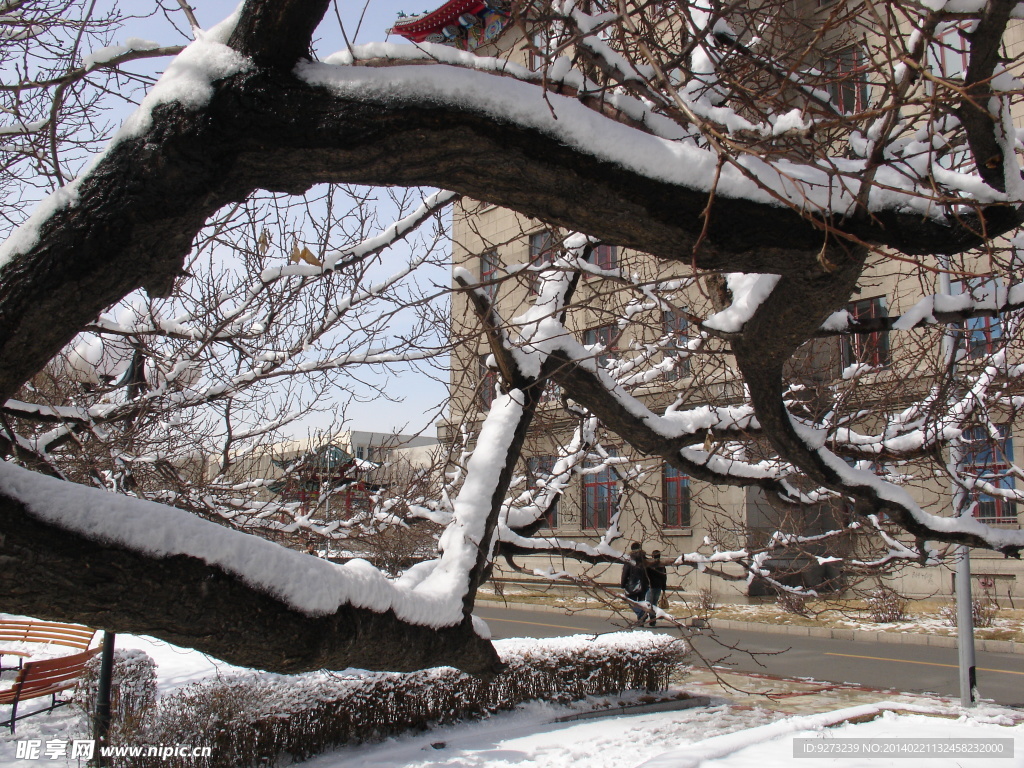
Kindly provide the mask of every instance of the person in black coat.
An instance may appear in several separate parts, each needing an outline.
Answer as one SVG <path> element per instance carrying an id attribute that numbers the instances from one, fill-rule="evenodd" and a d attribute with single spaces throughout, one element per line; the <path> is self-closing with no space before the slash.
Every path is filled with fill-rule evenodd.
<path id="1" fill-rule="evenodd" d="M 653 550 L 651 559 L 646 564 L 646 572 L 649 584 L 645 599 L 652 607 L 648 623 L 652 627 L 656 626 L 656 615 L 653 609 L 657 607 L 664 591 L 667 587 L 667 569 L 661 558 L 661 550 Z"/>
<path id="2" fill-rule="evenodd" d="M 638 542 L 633 542 L 630 550 L 629 559 L 623 566 L 620 583 L 628 599 L 639 602 L 643 601 L 650 587 L 645 558 L 642 548 Z M 631 604 L 632 609 L 636 615 L 638 623 L 642 623 L 647 615 L 647 611 L 643 607 Z"/>

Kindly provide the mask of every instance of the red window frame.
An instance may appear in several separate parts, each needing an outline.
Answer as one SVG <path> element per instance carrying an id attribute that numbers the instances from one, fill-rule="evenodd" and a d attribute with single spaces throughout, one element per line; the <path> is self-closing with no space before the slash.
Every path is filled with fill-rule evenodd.
<path id="1" fill-rule="evenodd" d="M 664 528 L 685 528 L 691 526 L 691 518 L 690 503 L 691 499 L 690 480 L 689 476 L 667 463 L 663 465 L 662 479 L 663 491 L 662 501 L 663 521 Z"/>
<path id="2" fill-rule="evenodd" d="M 1001 318 L 997 317 L 984 316 L 965 319 L 957 335 L 957 348 L 966 347 L 967 354 L 970 359 L 977 359 L 991 354 L 997 350 L 1003 335 Z M 952 285 L 952 293 L 957 296 L 967 292 L 975 299 L 982 298 L 985 293 L 994 293 L 999 286 L 999 281 L 992 277 L 980 277 L 968 280 L 954 281 Z"/>
<path id="3" fill-rule="evenodd" d="M 873 367 L 884 368 L 891 364 L 888 329 L 869 333 L 850 334 L 843 339 L 843 366 L 847 367 L 857 363 L 867 364 Z M 854 320 L 880 319 L 888 317 L 884 297 L 872 297 L 848 304 L 847 310 Z"/>
<path id="4" fill-rule="evenodd" d="M 594 473 L 583 475 L 582 516 L 582 526 L 584 530 L 595 529 L 606 529 L 618 510 L 619 480 L 614 468 L 608 464 Z M 592 468 L 604 463 L 603 459 L 587 460 L 586 468 Z M 610 456 L 615 454 L 609 452 Z"/>
<path id="5" fill-rule="evenodd" d="M 599 245 L 594 249 L 593 258 L 594 265 L 600 269 L 609 270 L 616 269 L 618 265 L 618 256 L 616 246 L 610 245 Z"/>
<path id="6" fill-rule="evenodd" d="M 965 36 L 963 27 L 958 25 L 948 27 L 936 35 L 929 47 L 929 58 L 937 76 L 946 79 L 964 77 L 968 68 L 970 52 L 969 39 Z"/>
<path id="7" fill-rule="evenodd" d="M 861 45 L 851 45 L 833 52 L 826 61 L 824 68 L 828 79 L 826 87 L 832 102 L 839 112 L 849 114 L 863 111 L 867 106 L 869 97 L 867 75 L 870 65 L 865 51 Z"/>

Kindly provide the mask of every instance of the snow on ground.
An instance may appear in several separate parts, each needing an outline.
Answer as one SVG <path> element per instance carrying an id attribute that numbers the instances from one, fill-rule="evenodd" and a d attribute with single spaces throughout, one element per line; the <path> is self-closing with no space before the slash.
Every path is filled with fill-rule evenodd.
<path id="1" fill-rule="evenodd" d="M 477 722 L 469 722 L 391 738 L 383 742 L 342 748 L 304 763 L 311 768 L 560 768 L 575 766 L 590 768 L 686 768 L 699 765 L 703 768 L 773 768 L 794 765 L 804 768 L 837 765 L 847 768 L 942 766 L 1021 768 L 1024 764 L 1024 715 L 1013 710 L 987 705 L 976 708 L 968 717 L 945 702 L 918 697 L 922 705 L 891 704 L 904 713 L 885 712 L 885 704 L 861 705 L 836 713 L 790 716 L 764 708 L 732 705 L 725 699 L 714 699 L 711 707 L 558 723 L 553 721 L 580 709 L 539 702 Z M 874 738 L 919 737 L 1014 738 L 1016 756 L 1012 759 L 963 760 L 854 758 L 793 760 L 793 738 L 824 735 L 831 739 L 839 737 Z M 196 652 L 149 638 L 118 634 L 116 647 L 142 649 L 156 660 L 161 694 L 195 681 L 241 671 Z M 28 760 L 16 757 L 17 741 L 87 738 L 87 727 L 78 711 L 70 706 L 19 722 L 15 736 L 0 730 L 0 768 L 29 768 L 33 765 L 79 766 L 79 761 L 67 758 Z M 845 717 L 882 712 L 882 716 L 869 723 L 824 727 Z M 905 714 L 909 708 L 944 716 Z M 13 673 L 5 672 L 2 684 L 9 684 Z M 610 697 L 612 706 L 621 698 Z"/>
<path id="2" fill-rule="evenodd" d="M 564 723 L 550 722 L 565 713 L 565 708 L 537 702 L 516 712 L 497 715 L 484 721 L 440 728 L 425 734 L 415 734 L 389 739 L 385 742 L 345 748 L 319 757 L 306 764 L 311 768 L 502 768 L 510 767 L 563 768 L 576 765 L 582 768 L 629 768 L 685 743 L 691 743 L 707 736 L 728 733 L 771 722 L 777 715 L 762 709 L 739 709 L 726 705 L 672 712 Z"/>
<path id="3" fill-rule="evenodd" d="M 886 710 L 877 719 L 863 723 L 841 725 L 824 729 L 822 721 L 844 716 L 856 717 L 859 710 L 877 708 L 869 705 L 836 712 L 787 718 L 774 723 L 726 735 L 704 739 L 691 745 L 674 750 L 641 764 L 640 768 L 749 768 L 781 768 L 796 765 L 806 768 L 840 765 L 844 768 L 879 768 L 883 766 L 898 766 L 902 768 L 932 768 L 945 765 L 960 768 L 982 768 L 996 766 L 1018 768 L 1024 764 L 1024 724 L 1013 725 L 1008 716 L 997 707 L 983 707 L 970 715 L 949 719 L 948 708 L 935 707 L 931 716 L 916 714 L 899 714 Z M 816 739 L 813 744 L 798 749 L 841 748 L 840 739 L 880 739 L 879 749 L 895 749 L 899 739 L 922 740 L 921 748 L 914 745 L 910 749 L 927 749 L 923 740 L 969 739 L 1013 739 L 1013 757 L 996 758 L 989 754 L 979 758 L 939 757 L 934 754 L 915 757 L 905 754 L 889 757 L 875 755 L 860 756 L 836 752 L 832 757 L 794 759 L 795 739 Z M 906 704 L 893 704 L 905 710 Z"/>

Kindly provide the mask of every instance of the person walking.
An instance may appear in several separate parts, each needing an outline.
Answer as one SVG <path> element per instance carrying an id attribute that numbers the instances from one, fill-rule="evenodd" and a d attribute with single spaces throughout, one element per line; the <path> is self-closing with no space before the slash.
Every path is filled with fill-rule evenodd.
<path id="1" fill-rule="evenodd" d="M 653 550 L 651 559 L 646 564 L 646 573 L 649 585 L 645 598 L 651 607 L 648 624 L 652 627 L 657 626 L 656 617 L 656 611 L 663 593 L 667 586 L 667 569 L 661 558 L 661 550 Z"/>
<path id="2" fill-rule="evenodd" d="M 645 555 L 639 543 L 633 542 L 630 548 L 629 559 L 623 566 L 620 582 L 621 587 L 630 601 L 639 602 L 644 600 L 650 586 L 646 565 Z M 647 611 L 642 607 L 633 603 L 629 603 L 636 616 L 636 625 L 642 625 L 647 615 Z"/>

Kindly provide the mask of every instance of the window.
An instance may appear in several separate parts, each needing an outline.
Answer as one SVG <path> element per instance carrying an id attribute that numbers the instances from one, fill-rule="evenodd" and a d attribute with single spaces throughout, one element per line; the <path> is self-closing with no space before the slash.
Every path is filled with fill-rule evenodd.
<path id="1" fill-rule="evenodd" d="M 496 281 L 498 276 L 499 262 L 498 253 L 496 249 L 490 249 L 481 254 L 480 259 L 480 282 L 489 300 L 493 303 L 497 290 L 497 285 Z"/>
<path id="2" fill-rule="evenodd" d="M 617 268 L 617 249 L 615 246 L 601 245 L 594 248 L 593 258 L 593 262 L 595 266 L 601 269 L 609 270 Z"/>
<path id="3" fill-rule="evenodd" d="M 1011 470 L 1013 459 L 1013 442 L 1007 425 L 998 425 L 996 438 L 983 426 L 973 427 L 963 433 L 961 468 L 963 472 L 1001 490 L 1015 491 L 1015 478 Z M 1017 519 L 1016 503 L 1011 499 L 990 495 L 977 488 L 970 492 L 970 501 L 976 504 L 973 514 L 983 522 L 1015 523 Z"/>
<path id="4" fill-rule="evenodd" d="M 560 401 L 562 391 L 560 386 L 550 379 L 547 379 L 539 400 L 539 405 L 544 405 L 550 403 L 556 403 Z"/>
<path id="5" fill-rule="evenodd" d="M 617 349 L 615 343 L 618 333 L 617 325 L 606 325 L 584 331 L 583 345 L 590 347 L 601 345 L 604 350 L 594 356 L 598 367 L 607 367 Z"/>
<path id="6" fill-rule="evenodd" d="M 928 62 L 936 75 L 945 79 L 964 78 L 969 60 L 969 43 L 960 26 L 948 26 L 936 34 L 928 50 Z"/>
<path id="7" fill-rule="evenodd" d="M 479 387 L 477 395 L 479 406 L 484 409 L 489 409 L 494 401 L 497 381 L 497 372 L 489 368 L 486 364 L 489 354 L 479 355 Z"/>
<path id="8" fill-rule="evenodd" d="M 675 367 L 665 373 L 665 380 L 670 381 L 677 380 L 689 374 L 690 369 L 688 356 L 682 354 L 687 347 L 688 335 L 687 337 L 688 321 L 682 313 L 674 311 L 665 311 L 663 315 L 663 336 L 668 338 L 663 353 L 666 359 L 675 357 Z"/>
<path id="9" fill-rule="evenodd" d="M 874 367 L 887 367 L 890 363 L 890 356 L 888 330 L 884 329 L 870 333 L 853 333 L 843 338 L 843 367 L 857 364 L 864 364 Z M 884 297 L 876 297 L 851 303 L 847 308 L 854 321 L 862 321 L 888 318 Z"/>
<path id="10" fill-rule="evenodd" d="M 864 110 L 868 104 L 869 95 L 867 78 L 868 64 L 864 50 L 859 46 L 854 45 L 837 51 L 824 63 L 823 68 L 827 77 L 826 89 L 834 106 L 842 113 L 852 113 Z"/>
<path id="11" fill-rule="evenodd" d="M 584 529 L 604 529 L 608 527 L 609 522 L 618 510 L 618 499 L 619 493 L 617 473 L 600 459 L 586 461 L 585 470 L 590 469 L 591 473 L 583 474 L 583 511 L 582 520 Z M 595 469 L 603 464 L 602 469 Z M 609 450 L 610 456 L 615 454 Z"/>
<path id="12" fill-rule="evenodd" d="M 553 238 L 550 232 L 541 232 L 530 235 L 529 244 L 529 262 L 531 267 L 539 268 L 544 265 L 552 263 L 554 259 L 554 247 Z M 530 293 L 535 294 L 539 291 L 540 278 L 537 272 L 533 272 L 530 277 Z"/>
<path id="13" fill-rule="evenodd" d="M 557 457 L 546 455 L 529 457 L 528 462 L 529 477 L 532 487 L 537 487 L 538 482 L 545 481 L 551 477 Z M 554 529 L 559 526 L 558 515 L 560 499 L 556 499 L 546 516 L 547 527 Z"/>
<path id="14" fill-rule="evenodd" d="M 957 334 L 957 349 L 966 348 L 967 357 L 977 359 L 996 352 L 1002 338 L 1002 327 L 1000 318 L 986 316 L 966 319 Z M 954 281 L 951 286 L 953 295 L 959 295 L 968 292 L 974 302 L 991 301 L 995 306 L 998 302 L 997 290 L 1000 286 L 996 278 L 977 277 L 964 281 Z"/>
<path id="15" fill-rule="evenodd" d="M 539 71 L 543 69 L 549 57 L 553 52 L 552 32 L 547 27 L 534 32 L 530 39 L 531 45 L 529 52 L 528 66 L 531 71 Z"/>
<path id="16" fill-rule="evenodd" d="M 690 490 L 689 477 L 674 467 L 666 463 L 663 467 L 663 523 L 665 528 L 681 528 L 690 526 Z"/>

